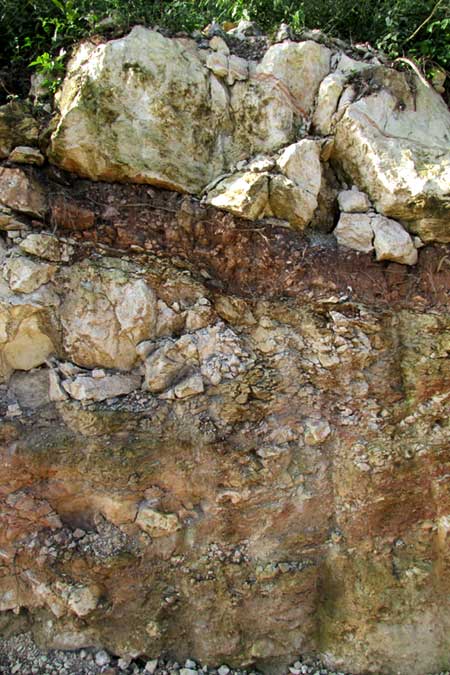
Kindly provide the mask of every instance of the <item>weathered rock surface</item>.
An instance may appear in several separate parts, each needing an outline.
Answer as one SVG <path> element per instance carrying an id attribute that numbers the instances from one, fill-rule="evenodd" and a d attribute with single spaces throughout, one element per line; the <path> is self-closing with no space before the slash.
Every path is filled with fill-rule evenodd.
<path id="1" fill-rule="evenodd" d="M 52 161 L 67 169 L 94 179 L 146 182 L 196 194 L 234 163 L 255 153 L 275 151 L 293 138 L 295 119 L 308 119 L 321 80 L 329 73 L 330 51 L 314 42 L 277 44 L 269 49 L 260 64 L 251 68 L 245 60 L 213 49 L 208 55 L 197 49 L 195 42 L 187 39 L 168 39 L 156 32 L 136 26 L 127 37 L 97 46 L 86 43 L 81 46 L 71 62 L 59 99 L 60 120 L 52 138 L 49 154 Z M 220 81 L 211 81 L 210 72 L 219 78 L 225 78 L 232 89 L 231 95 Z"/>
<path id="2" fill-rule="evenodd" d="M 132 272 L 126 266 L 111 260 L 110 267 L 102 265 L 94 266 L 81 263 L 70 268 L 65 281 L 67 289 L 61 309 L 61 318 L 64 348 L 72 360 L 79 365 L 90 367 L 102 366 L 109 368 L 127 369 L 132 367 L 137 359 L 136 344 L 154 335 L 156 315 L 156 299 L 142 278 L 133 278 Z"/>
<path id="3" fill-rule="evenodd" d="M 243 669 L 282 672 L 300 653 L 321 658 L 336 672 L 418 675 L 449 670 L 450 582 L 449 532 L 450 262 L 447 241 L 447 111 L 418 85 L 415 93 L 406 74 L 355 60 L 315 42 L 288 39 L 269 47 L 265 37 L 246 45 L 244 33 L 258 31 L 246 21 L 227 37 L 213 24 L 199 40 L 168 38 L 138 26 L 127 37 L 101 44 L 83 43 L 75 54 L 62 89 L 47 157 L 56 165 L 13 167 L 14 147 L 36 144 L 0 122 L 0 143 L 5 160 L 0 173 L 0 636 L 28 623 L 38 644 L 47 649 L 96 648 L 96 668 L 117 668 L 105 649 L 120 657 L 122 666 L 164 653 L 182 663 L 181 675 L 197 673 L 194 661 Z M 291 667 L 292 675 L 303 675 L 302 664 Z M 148 672 L 160 674 L 152 657 Z"/>

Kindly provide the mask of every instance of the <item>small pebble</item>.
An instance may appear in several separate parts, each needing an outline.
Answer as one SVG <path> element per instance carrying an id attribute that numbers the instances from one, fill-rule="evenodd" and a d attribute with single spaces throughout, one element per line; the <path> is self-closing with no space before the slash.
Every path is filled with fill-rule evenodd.
<path id="1" fill-rule="evenodd" d="M 104 666 L 109 664 L 110 662 L 110 657 L 109 655 L 106 651 L 102 650 L 95 655 L 95 663 L 99 666 Z"/>

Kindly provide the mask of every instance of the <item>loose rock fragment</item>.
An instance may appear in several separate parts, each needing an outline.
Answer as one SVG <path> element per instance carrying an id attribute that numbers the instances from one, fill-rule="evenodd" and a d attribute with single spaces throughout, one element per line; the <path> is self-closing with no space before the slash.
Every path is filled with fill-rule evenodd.
<path id="1" fill-rule="evenodd" d="M 363 214 L 354 214 L 342 213 L 339 220 L 338 224 L 334 230 L 334 234 L 339 244 L 355 250 L 367 253 L 374 249 L 373 242 L 374 235 L 372 227 L 372 221 L 370 216 Z"/>
<path id="2" fill-rule="evenodd" d="M 83 375 L 62 382 L 63 388 L 68 392 L 71 397 L 81 401 L 86 400 L 100 401 L 119 396 L 126 395 L 140 387 L 141 377 L 137 374 L 116 374 L 114 375 L 107 375 L 102 378 L 96 378 Z"/>
<path id="3" fill-rule="evenodd" d="M 364 213 L 368 211 L 370 207 L 370 202 L 366 194 L 357 190 L 344 190 L 339 193 L 338 200 L 340 210 L 347 213 Z"/>
<path id="4" fill-rule="evenodd" d="M 17 163 L 29 164 L 34 165 L 41 166 L 44 162 L 44 157 L 40 151 L 36 148 L 25 146 L 17 146 L 12 151 L 9 156 L 9 161 Z"/>
<path id="5" fill-rule="evenodd" d="M 398 222 L 381 216 L 377 216 L 372 219 L 372 227 L 375 235 L 374 244 L 377 260 L 389 260 L 400 263 L 410 265 L 415 265 L 418 259 L 418 254 L 411 237 Z"/>
<path id="6" fill-rule="evenodd" d="M 42 218 L 45 214 L 47 206 L 43 190 L 37 182 L 31 178 L 21 169 L 15 169 L 0 167 L 0 203 L 10 208 L 26 214 Z"/>

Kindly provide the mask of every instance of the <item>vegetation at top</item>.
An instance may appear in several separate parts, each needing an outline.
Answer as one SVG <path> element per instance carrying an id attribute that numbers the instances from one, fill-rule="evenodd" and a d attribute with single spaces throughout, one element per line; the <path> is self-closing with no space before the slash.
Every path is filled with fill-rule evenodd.
<path id="1" fill-rule="evenodd" d="M 253 20 L 269 34 L 283 22 L 288 23 L 294 31 L 317 28 L 331 36 L 338 37 L 353 43 L 366 42 L 394 57 L 405 56 L 413 60 L 431 78 L 437 74 L 450 71 L 450 0 L 18 0 L 0 0 L 0 100 L 25 91 L 31 68 L 43 73 L 54 87 L 63 73 L 66 59 L 72 45 L 80 39 L 93 34 L 104 34 L 109 37 L 125 34 L 134 24 L 163 27 L 173 31 L 191 31 L 204 28 L 210 22 L 236 22 L 242 19 Z"/>

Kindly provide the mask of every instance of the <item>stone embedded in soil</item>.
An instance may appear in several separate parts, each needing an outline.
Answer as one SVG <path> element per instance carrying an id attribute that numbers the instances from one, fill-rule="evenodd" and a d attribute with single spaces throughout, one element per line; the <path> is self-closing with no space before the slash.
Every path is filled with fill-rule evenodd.
<path id="1" fill-rule="evenodd" d="M 40 166 L 45 162 L 44 157 L 40 151 L 36 148 L 25 146 L 16 146 L 11 152 L 8 159 L 11 162 Z"/>
<path id="2" fill-rule="evenodd" d="M 153 537 L 159 538 L 173 534 L 181 528 L 181 524 L 176 514 L 164 513 L 158 511 L 145 504 L 140 506 L 137 514 L 136 521 L 137 525 Z"/>
<path id="3" fill-rule="evenodd" d="M 44 284 L 48 283 L 54 276 L 56 269 L 54 265 L 35 262 L 24 256 L 10 258 L 5 264 L 3 268 L 3 276 L 7 281 L 12 290 L 19 293 L 31 293 Z"/>
<path id="4" fill-rule="evenodd" d="M 47 207 L 44 191 L 37 182 L 21 169 L 17 169 L 0 167 L 0 203 L 7 207 L 32 216 L 41 217 L 45 214 Z"/>
<path id="5" fill-rule="evenodd" d="M 358 251 L 368 253 L 374 250 L 373 240 L 374 234 L 372 227 L 372 221 L 370 215 L 355 213 L 342 213 L 339 220 L 338 224 L 333 232 L 339 244 Z"/>
<path id="6" fill-rule="evenodd" d="M 118 396 L 126 395 L 139 388 L 141 383 L 141 376 L 138 374 L 112 374 L 106 376 L 101 379 L 84 375 L 78 376 L 72 379 L 64 380 L 61 385 L 67 393 L 73 398 L 82 401 L 90 400 L 95 401 L 101 401 Z"/>
<path id="7" fill-rule="evenodd" d="M 418 254 L 411 237 L 397 221 L 380 216 L 376 216 L 371 219 L 371 224 L 374 234 L 374 244 L 377 260 L 389 260 L 409 265 L 417 264 Z"/>

